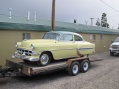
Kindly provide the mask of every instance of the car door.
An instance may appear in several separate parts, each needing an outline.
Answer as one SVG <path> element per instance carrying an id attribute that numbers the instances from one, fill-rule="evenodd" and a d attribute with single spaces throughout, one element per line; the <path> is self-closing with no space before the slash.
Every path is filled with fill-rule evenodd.
<path id="1" fill-rule="evenodd" d="M 74 41 L 73 35 L 71 34 L 63 34 L 61 38 L 61 41 L 59 41 L 59 54 L 60 52 L 59 57 L 62 58 L 68 58 L 76 56 L 76 45 Z"/>

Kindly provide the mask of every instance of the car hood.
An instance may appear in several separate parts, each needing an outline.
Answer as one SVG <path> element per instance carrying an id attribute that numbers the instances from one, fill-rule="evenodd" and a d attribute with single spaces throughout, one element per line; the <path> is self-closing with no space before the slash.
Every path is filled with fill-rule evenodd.
<path id="1" fill-rule="evenodd" d="M 110 45 L 119 45 L 119 42 L 114 42 Z"/>
<path id="2" fill-rule="evenodd" d="M 31 40 L 23 40 L 21 43 L 21 47 L 26 48 L 30 48 L 31 44 L 35 46 L 40 45 L 47 44 L 51 43 L 49 44 L 56 43 L 56 40 L 43 39 L 33 39 Z"/>

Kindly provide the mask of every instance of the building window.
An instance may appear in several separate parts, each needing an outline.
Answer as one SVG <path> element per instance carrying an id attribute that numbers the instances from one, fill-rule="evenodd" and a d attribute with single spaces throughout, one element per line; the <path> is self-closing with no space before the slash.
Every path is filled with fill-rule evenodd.
<path id="1" fill-rule="evenodd" d="M 30 33 L 25 33 L 21 34 L 23 35 L 23 40 L 26 39 L 30 39 Z"/>
<path id="2" fill-rule="evenodd" d="M 100 40 L 103 40 L 103 35 L 100 35 Z"/>
<path id="3" fill-rule="evenodd" d="M 90 35 L 90 39 L 92 40 L 96 40 L 96 35 Z"/>

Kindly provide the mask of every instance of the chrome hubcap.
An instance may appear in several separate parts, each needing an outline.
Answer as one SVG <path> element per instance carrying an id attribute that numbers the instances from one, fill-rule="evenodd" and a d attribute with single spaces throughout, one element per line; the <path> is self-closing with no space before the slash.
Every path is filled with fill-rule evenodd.
<path id="1" fill-rule="evenodd" d="M 48 63 L 49 59 L 48 55 L 47 54 L 43 54 L 40 59 L 42 64 L 45 65 Z"/>
<path id="2" fill-rule="evenodd" d="M 78 69 L 78 65 L 74 65 L 73 68 L 73 73 L 76 74 L 77 73 L 79 68 Z"/>
<path id="3" fill-rule="evenodd" d="M 83 68 L 86 72 L 88 69 L 88 63 L 86 61 L 83 66 Z"/>

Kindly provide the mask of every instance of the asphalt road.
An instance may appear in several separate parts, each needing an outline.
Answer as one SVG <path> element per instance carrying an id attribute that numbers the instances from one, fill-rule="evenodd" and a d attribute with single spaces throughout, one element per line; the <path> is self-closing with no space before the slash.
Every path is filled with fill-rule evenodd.
<path id="1" fill-rule="evenodd" d="M 119 56 L 117 56 L 111 57 L 108 52 L 105 53 L 93 55 L 90 57 L 102 58 L 105 60 L 94 62 L 92 62 L 90 68 L 88 72 L 84 73 L 80 73 L 76 76 L 69 76 L 69 74 L 65 71 L 60 71 L 53 73 L 44 75 L 29 77 L 15 77 L 1 78 L 0 81 L 0 89 L 119 89 Z"/>

